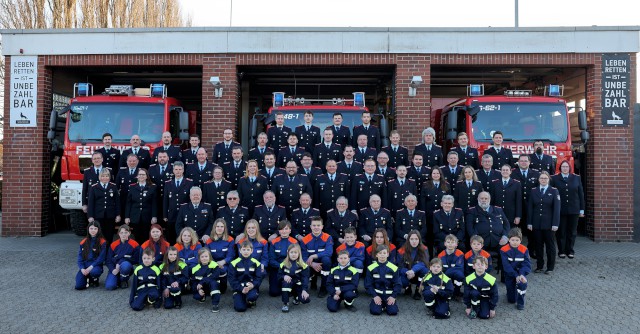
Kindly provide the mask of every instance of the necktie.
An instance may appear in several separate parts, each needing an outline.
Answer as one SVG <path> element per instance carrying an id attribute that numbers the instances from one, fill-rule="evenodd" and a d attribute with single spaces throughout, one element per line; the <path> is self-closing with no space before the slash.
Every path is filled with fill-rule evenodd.
<path id="1" fill-rule="evenodd" d="M 105 190 L 107 189 L 107 184 L 103 184 L 104 191 Z"/>
<path id="2" fill-rule="evenodd" d="M 225 149 L 229 150 L 227 149 L 229 149 L 229 145 L 227 144 L 225 144 Z"/>
<path id="3" fill-rule="evenodd" d="M 400 186 L 403 186 L 404 182 L 404 180 L 400 180 L 399 182 Z"/>
<path id="4" fill-rule="evenodd" d="M 236 169 L 240 168 L 240 164 L 238 163 L 236 163 L 235 166 Z"/>
<path id="5" fill-rule="evenodd" d="M 412 211 L 414 210 L 409 210 L 409 216 L 412 217 L 413 217 L 414 212 Z"/>
<path id="6" fill-rule="evenodd" d="M 344 217 L 344 213 L 340 213 L 340 215 L 339 213 L 340 217 Z"/>
<path id="7" fill-rule="evenodd" d="M 351 163 L 347 163 L 347 168 L 350 169 L 351 167 Z"/>
<path id="8" fill-rule="evenodd" d="M 500 149 L 496 149 L 496 153 L 499 154 L 500 153 Z"/>
<path id="9" fill-rule="evenodd" d="M 196 150 L 192 150 L 192 154 L 195 155 L 196 155 Z"/>
<path id="10" fill-rule="evenodd" d="M 215 182 L 215 187 L 218 188 L 220 187 L 220 182 Z"/>
<path id="11" fill-rule="evenodd" d="M 436 189 L 439 188 L 439 183 L 434 183 L 434 186 Z"/>
<path id="12" fill-rule="evenodd" d="M 337 132 L 339 131 L 339 127 L 336 126 L 335 129 L 336 133 Z"/>
<path id="13" fill-rule="evenodd" d="M 303 209 L 303 214 L 306 215 L 307 215 L 308 209 Z"/>
<path id="14" fill-rule="evenodd" d="M 250 180 L 251 184 L 252 183 L 255 181 L 255 177 L 251 177 Z"/>
<path id="15" fill-rule="evenodd" d="M 133 148 L 133 152 L 136 156 L 138 154 L 138 150 L 136 147 L 134 150 Z"/>
<path id="16" fill-rule="evenodd" d="M 466 148 L 461 149 L 463 150 L 463 154 L 466 154 Z"/>
<path id="17" fill-rule="evenodd" d="M 310 175 L 311 171 L 308 169 L 304 171 L 307 173 L 305 174 Z"/>
<path id="18" fill-rule="evenodd" d="M 335 176 L 333 175 L 331 175 L 330 178 L 330 179 L 333 183 Z"/>
<path id="19" fill-rule="evenodd" d="M 568 180 L 568 176 L 565 176 L 563 177 L 565 182 L 569 181 Z"/>
<path id="20" fill-rule="evenodd" d="M 130 175 L 133 176 L 134 174 L 134 169 L 130 169 Z"/>
<path id="21" fill-rule="evenodd" d="M 487 178 L 488 177 L 490 176 L 490 171 L 486 171 Z"/>
<path id="22" fill-rule="evenodd" d="M 467 183 L 468 188 L 471 188 L 471 183 L 469 180 Z"/>
<path id="23" fill-rule="evenodd" d="M 527 176 L 527 172 L 526 169 L 523 173 L 523 176 L 526 180 Z"/>
<path id="24" fill-rule="evenodd" d="M 395 147 L 393 149 L 395 154 L 396 152 L 397 154 L 397 147 Z"/>
<path id="25" fill-rule="evenodd" d="M 200 167 L 200 171 L 203 171 L 204 167 L 202 164 Z"/>
<path id="26" fill-rule="evenodd" d="M 259 148 L 260 154 L 264 154 L 264 148 L 260 148 L 260 150 Z"/>
<path id="27" fill-rule="evenodd" d="M 544 195 L 546 191 L 546 187 L 542 187 L 544 188 L 541 188 L 541 192 L 543 196 Z"/>
<path id="28" fill-rule="evenodd" d="M 363 148 L 361 148 L 361 153 L 364 154 L 365 153 L 365 149 Z"/>
<path id="29" fill-rule="evenodd" d="M 294 181 L 294 178 L 293 177 L 289 177 L 289 181 L 292 182 Z"/>
<path id="30" fill-rule="evenodd" d="M 99 175 L 100 174 L 100 170 L 101 169 L 97 168 L 94 170 L 96 171 L 96 175 Z"/>
<path id="31" fill-rule="evenodd" d="M 431 150 L 431 145 L 428 145 L 427 147 L 427 151 L 430 152 Z"/>
<path id="32" fill-rule="evenodd" d="M 373 212 L 375 216 L 376 215 L 378 214 L 378 210 L 374 210 Z"/>
<path id="33" fill-rule="evenodd" d="M 270 169 L 272 170 L 267 170 L 267 172 L 270 178 L 272 177 L 272 171 L 274 170 Z"/>
<path id="34" fill-rule="evenodd" d="M 194 206 L 194 210 L 197 210 L 198 206 L 197 204 L 192 205 Z"/>
<path id="35" fill-rule="evenodd" d="M 272 208 L 268 208 L 268 212 L 271 213 L 272 212 Z"/>
<path id="36" fill-rule="evenodd" d="M 541 160 L 542 160 L 542 156 L 540 155 L 538 155 L 538 159 Z"/>
<path id="37" fill-rule="evenodd" d="M 180 180 L 176 180 L 176 188 L 179 188 L 180 186 Z"/>
<path id="38" fill-rule="evenodd" d="M 381 172 L 382 175 L 386 174 L 386 169 L 382 169 Z"/>
<path id="39" fill-rule="evenodd" d="M 295 150 L 292 146 L 290 149 L 292 154 L 296 153 L 295 152 Z"/>
<path id="40" fill-rule="evenodd" d="M 368 176 L 369 183 L 370 182 L 372 181 L 372 176 Z"/>
<path id="41" fill-rule="evenodd" d="M 326 147 L 328 149 L 330 149 L 330 144 L 327 144 Z"/>
<path id="42" fill-rule="evenodd" d="M 450 216 L 450 212 L 448 212 L 446 214 L 448 218 Z"/>
<path id="43" fill-rule="evenodd" d="M 455 169 L 451 168 L 450 170 L 451 174 L 455 174 Z"/>
<path id="44" fill-rule="evenodd" d="M 160 170 L 160 174 L 164 174 L 165 167 L 163 166 L 161 166 Z"/>
<path id="45" fill-rule="evenodd" d="M 306 127 L 306 131 L 309 131 L 310 130 L 310 126 L 307 125 Z"/>
<path id="46" fill-rule="evenodd" d="M 507 181 L 505 180 L 503 182 L 503 184 L 506 188 L 507 184 Z"/>

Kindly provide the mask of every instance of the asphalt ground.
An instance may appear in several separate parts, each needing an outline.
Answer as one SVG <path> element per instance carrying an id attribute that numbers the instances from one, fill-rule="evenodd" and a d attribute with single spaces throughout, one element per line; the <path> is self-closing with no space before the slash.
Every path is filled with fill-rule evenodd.
<path id="1" fill-rule="evenodd" d="M 281 313 L 281 299 L 267 296 L 267 279 L 263 283 L 257 306 L 245 313 L 235 313 L 230 292 L 222 296 L 219 314 L 210 313 L 210 303 L 199 304 L 189 296 L 183 296 L 183 309 L 171 310 L 147 308 L 140 312 L 133 312 L 128 305 L 129 290 L 105 291 L 104 286 L 105 273 L 101 279 L 101 287 L 77 292 L 72 288 L 77 270 L 76 259 L 80 238 L 70 233 L 57 233 L 41 238 L 0 238 L 0 296 L 5 312 L 0 318 L 0 333 L 85 333 L 172 332 L 189 333 L 194 332 L 249 333 L 309 331 L 316 333 L 352 332 L 357 333 L 379 333 L 440 331 L 455 332 L 548 333 L 640 333 L 640 312 L 636 302 L 640 299 L 640 243 L 595 243 L 585 238 L 578 238 L 575 259 L 558 259 L 554 275 L 530 274 L 525 311 L 519 311 L 506 301 L 504 284 L 499 284 L 500 298 L 496 318 L 491 320 L 468 319 L 464 314 L 464 305 L 460 302 L 451 301 L 451 319 L 437 320 L 429 317 L 423 302 L 403 296 L 398 299 L 400 312 L 398 316 L 371 316 L 368 310 L 369 299 L 360 283 L 360 298 L 356 299 L 357 312 L 353 313 L 343 310 L 334 314 L 327 311 L 326 300 L 317 298 L 316 291 L 312 291 L 312 302 L 307 305 L 292 306 L 288 314 Z"/>

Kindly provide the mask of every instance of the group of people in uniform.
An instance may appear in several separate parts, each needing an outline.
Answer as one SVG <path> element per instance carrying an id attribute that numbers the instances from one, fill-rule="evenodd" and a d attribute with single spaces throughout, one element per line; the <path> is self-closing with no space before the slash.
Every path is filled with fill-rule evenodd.
<path id="1" fill-rule="evenodd" d="M 242 253 L 242 248 L 251 244 L 251 255 L 269 275 L 270 296 L 292 291 L 291 287 L 280 289 L 283 277 L 293 277 L 282 273 L 280 264 L 289 257 L 292 245 L 299 245 L 297 258 L 288 260 L 287 273 L 311 267 L 311 277 L 320 276 L 319 295 L 323 297 L 330 292 L 340 300 L 344 299 L 328 279 L 336 271 L 348 276 L 380 271 L 376 277 L 390 277 L 388 282 L 365 282 L 366 291 L 373 294 L 371 313 L 393 313 L 393 306 L 374 297 L 394 297 L 402 290 L 411 296 L 411 283 L 416 284 L 414 298 L 421 299 L 419 292 L 432 291 L 420 283 L 425 275 L 440 276 L 432 272 L 430 260 L 461 252 L 465 270 L 475 268 L 475 257 L 481 257 L 497 259 L 497 269 L 505 267 L 499 252 L 505 247 L 514 247 L 510 240 L 512 236 L 522 241 L 522 230 L 528 237 L 528 255 L 537 260 L 535 272 L 553 273 L 556 257 L 573 259 L 578 220 L 584 213 L 584 196 L 580 177 L 572 173 L 569 161 L 561 162 L 558 174 L 552 157 L 543 152 L 544 142 L 536 140 L 533 154 L 522 154 L 515 160 L 510 149 L 502 145 L 502 132 L 493 132 L 493 145 L 480 156 L 478 150 L 468 145 L 469 139 L 465 133 L 458 133 L 458 146 L 445 153 L 436 143 L 434 129 L 428 128 L 422 132 L 422 142 L 414 147 L 411 156 L 396 130 L 390 133 L 390 145 L 381 147 L 380 132 L 371 122 L 371 113 L 362 112 L 362 124 L 350 129 L 342 124 L 342 114 L 334 113 L 332 125 L 322 130 L 313 124 L 313 112 L 307 111 L 304 116 L 305 123 L 292 129 L 285 125 L 283 113 L 276 113 L 274 125 L 258 135 L 256 147 L 245 153 L 230 128 L 223 131 L 223 140 L 214 146 L 210 156 L 197 135 L 190 135 L 189 147 L 183 150 L 173 144 L 171 133 L 162 133 L 162 144 L 152 154 L 142 146 L 138 135 L 131 136 L 131 147 L 123 152 L 111 147 L 111 134 L 103 134 L 103 147 L 92 154 L 92 166 L 84 170 L 83 207 L 91 227 L 98 222 L 107 248 L 114 244 L 130 244 L 127 240 L 112 241 L 116 226 L 124 225 L 133 233 L 132 242 L 154 244 L 154 262 L 160 266 L 167 250 L 152 233 L 159 229 L 163 242 L 181 244 L 182 235 L 187 228 L 202 247 L 220 243 L 221 248 L 211 247 L 209 263 L 200 263 L 200 252 L 192 257 L 200 268 L 217 261 L 225 277 L 234 259 L 215 253 L 233 250 Z M 89 270 L 76 282 L 79 287 L 90 285 Z M 196 298 L 202 292 L 219 291 L 196 284 Z M 446 260 L 439 264 L 443 273 L 455 266 Z M 389 270 L 398 274 L 399 289 L 395 289 Z M 256 301 L 246 299 L 235 309 L 245 309 Z M 79 267 L 83 271 L 88 260 L 79 254 Z M 456 284 L 465 282 L 465 272 L 456 276 Z M 294 291 L 309 293 L 297 281 Z M 83 242 L 97 245 L 89 233 Z M 386 249 L 386 258 L 381 262 L 379 249 Z M 268 255 L 273 251 L 278 253 L 273 263 Z M 350 309 L 353 300 L 345 299 L 345 306 Z M 255 262 L 242 260 L 238 260 L 249 267 Z M 247 296 L 246 286 L 242 284 L 241 295 Z M 346 263 L 339 261 L 343 253 L 347 254 Z M 474 240 L 481 243 L 480 249 L 473 247 Z M 514 249 L 524 252 L 519 242 Z"/>

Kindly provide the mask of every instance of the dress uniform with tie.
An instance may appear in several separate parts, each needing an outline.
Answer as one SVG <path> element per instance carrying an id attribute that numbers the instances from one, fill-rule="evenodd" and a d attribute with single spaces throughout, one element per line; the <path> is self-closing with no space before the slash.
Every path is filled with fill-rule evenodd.
<path id="1" fill-rule="evenodd" d="M 233 190 L 237 189 L 239 180 L 241 177 L 245 175 L 246 169 L 246 162 L 242 160 L 238 161 L 231 161 L 225 162 L 222 166 L 225 179 L 231 182 Z"/>
<path id="2" fill-rule="evenodd" d="M 328 127 L 333 133 L 333 141 L 338 144 L 343 148 L 347 145 L 351 145 L 351 132 L 349 128 L 347 126 L 341 125 L 338 127 L 334 125 L 332 125 Z"/>
<path id="3" fill-rule="evenodd" d="M 182 152 L 179 147 L 180 146 L 169 145 L 167 146 L 160 146 L 154 149 L 154 151 L 151 162 L 155 164 L 159 163 L 158 162 L 158 157 L 159 153 L 164 152 L 166 152 L 169 158 L 169 163 L 172 164 L 177 161 L 182 161 Z"/>
<path id="4" fill-rule="evenodd" d="M 484 239 L 485 250 L 496 252 L 500 249 L 500 239 L 507 234 L 510 229 L 509 221 L 501 208 L 494 206 L 490 206 L 486 211 L 478 206 L 468 208 L 465 217 L 465 223 L 468 236 L 479 235 Z"/>
<path id="5" fill-rule="evenodd" d="M 212 157 L 212 161 L 214 164 L 221 165 L 224 163 L 232 160 L 232 149 L 237 146 L 241 146 L 241 144 L 237 142 L 233 141 L 227 142 L 223 141 L 216 144 L 213 149 Z"/>
<path id="6" fill-rule="evenodd" d="M 512 151 L 508 148 L 504 147 L 498 148 L 492 146 L 487 149 L 484 153 L 493 156 L 493 163 L 492 168 L 498 170 L 505 164 L 512 166 L 514 165 L 514 161 Z"/>
<path id="7" fill-rule="evenodd" d="M 311 233 L 311 217 L 322 215 L 319 210 L 311 207 L 307 208 L 301 208 L 293 209 L 290 220 L 292 225 L 292 230 L 291 235 L 297 239 L 299 237 L 303 237 Z"/>
<path id="8" fill-rule="evenodd" d="M 127 167 L 127 157 L 131 154 L 135 154 L 138 158 L 138 167 L 148 169 L 151 162 L 151 157 L 149 152 L 150 151 L 142 147 L 135 148 L 131 147 L 131 148 L 124 150 L 120 158 L 119 167 Z"/>
<path id="9" fill-rule="evenodd" d="M 193 185 L 193 181 L 184 177 L 179 180 L 178 179 L 165 181 L 164 187 L 163 204 L 163 213 L 167 223 L 165 234 L 165 238 L 171 243 L 175 242 L 176 236 L 176 220 L 181 205 L 190 202 L 190 189 Z"/>
<path id="10" fill-rule="evenodd" d="M 462 210 L 458 208 L 452 208 L 452 210 L 447 213 L 444 209 L 436 210 L 433 214 L 433 223 L 434 245 L 436 250 L 436 254 L 446 249 L 445 248 L 444 242 L 447 235 L 452 234 L 456 236 L 459 241 L 458 248 L 464 251 L 464 243 L 466 231 L 465 227 L 464 214 Z"/>
<path id="11" fill-rule="evenodd" d="M 126 205 L 127 196 L 129 188 L 129 185 L 136 182 L 136 177 L 138 172 L 138 168 L 136 166 L 135 168 L 121 167 L 115 179 L 115 182 L 119 190 L 120 204 L 120 215 L 124 217 L 124 212 Z"/>
<path id="12" fill-rule="evenodd" d="M 543 153 L 544 154 L 538 154 L 534 153 L 529 155 L 531 160 L 530 167 L 539 171 L 546 171 L 552 175 L 554 174 L 556 170 L 552 157 Z"/>
<path id="13" fill-rule="evenodd" d="M 241 177 L 238 182 L 238 186 L 237 190 L 240 198 L 240 205 L 249 208 L 249 215 L 252 216 L 254 209 L 257 205 L 264 205 L 263 195 L 268 186 L 268 182 L 267 178 L 261 175 L 256 176 L 249 176 Z M 219 196 L 224 200 L 223 196 Z M 224 196 L 226 196 L 225 192 Z"/>
<path id="14" fill-rule="evenodd" d="M 270 168 L 266 167 L 264 169 L 260 170 L 260 174 L 266 178 L 267 180 L 267 185 L 268 189 L 272 189 L 273 182 L 278 175 L 285 174 L 284 170 L 280 168 L 274 167 Z"/>
<path id="15" fill-rule="evenodd" d="M 458 153 L 459 162 L 458 160 L 459 165 L 465 166 L 469 165 L 474 169 L 481 169 L 480 160 L 479 162 L 480 157 L 477 149 L 469 146 L 463 147 L 455 147 L 450 150 Z"/>
<path id="16" fill-rule="evenodd" d="M 577 233 L 577 226 L 580 214 L 584 214 L 585 208 L 585 204 L 584 193 L 582 183 L 579 175 L 573 174 L 563 174 L 562 173 L 551 176 L 551 182 L 559 191 L 561 199 L 561 208 L 559 229 L 557 235 L 558 253 L 566 255 L 571 258 L 575 255 L 574 248 L 575 240 Z"/>
<path id="17" fill-rule="evenodd" d="M 258 167 L 259 169 L 263 169 L 265 165 L 264 164 L 264 158 L 265 154 L 270 153 L 274 153 L 274 152 L 270 147 L 264 146 L 266 147 L 256 147 L 248 151 L 248 160 L 246 161 L 254 160 L 258 163 Z"/>
<path id="18" fill-rule="evenodd" d="M 335 208 L 337 199 L 341 196 L 343 196 L 348 199 L 350 195 L 350 182 L 347 175 L 339 173 L 333 174 L 325 174 L 318 176 L 314 186 L 313 205 L 315 208 L 319 209 L 321 215 L 326 219 L 326 213 L 330 210 Z"/>
<path id="19" fill-rule="evenodd" d="M 441 175 L 445 178 L 449 185 L 453 187 L 454 188 L 457 183 L 458 179 L 461 174 L 464 167 L 464 166 L 460 165 L 454 166 L 447 165 L 445 166 L 440 167 Z M 452 193 L 453 191 L 455 189 L 452 189 Z"/>
<path id="20" fill-rule="evenodd" d="M 443 154 L 442 147 L 434 143 L 430 145 L 425 144 L 421 144 L 417 145 L 414 149 L 414 153 L 419 152 L 423 155 L 423 165 L 431 168 L 435 167 L 439 167 L 443 165 Z"/>
<path id="21" fill-rule="evenodd" d="M 367 146 L 373 148 L 377 151 L 379 151 L 381 147 L 381 138 L 379 128 L 373 125 L 367 125 L 361 124 L 363 125 L 358 125 L 353 128 L 352 145 L 357 147 L 357 138 L 363 134 L 367 136 Z"/>
<path id="22" fill-rule="evenodd" d="M 344 230 L 349 227 L 357 228 L 358 224 L 358 216 L 352 212 L 347 210 L 343 212 L 340 212 L 336 209 L 332 209 L 327 212 L 327 221 L 325 225 L 324 229 L 332 238 L 335 242 L 335 247 L 339 246 L 338 242 L 339 238 L 344 238 Z"/>
<path id="23" fill-rule="evenodd" d="M 328 145 L 324 142 L 316 145 L 313 152 L 313 164 L 321 168 L 326 173 L 326 165 L 327 161 L 331 160 L 335 160 L 337 162 L 343 160 L 342 146 L 333 142 Z"/>
<path id="24" fill-rule="evenodd" d="M 260 205 L 256 207 L 252 218 L 258 221 L 260 229 L 260 233 L 266 238 L 273 234 L 278 234 L 278 225 L 280 221 L 286 219 L 286 211 L 284 207 L 277 205 L 270 207 L 265 206 L 267 205 Z"/>
<path id="25" fill-rule="evenodd" d="M 286 215 L 290 216 L 293 209 L 300 207 L 300 196 L 304 193 L 306 193 L 313 197 L 313 190 L 306 175 L 299 175 L 297 174 L 292 176 L 287 174 L 282 174 L 275 178 L 272 188 L 272 190 L 275 194 L 277 199 L 276 203 L 286 209 Z"/>
<path id="26" fill-rule="evenodd" d="M 321 142 L 322 138 L 319 127 L 312 125 L 305 124 L 295 128 L 294 133 L 298 136 L 300 146 L 304 147 L 305 151 L 313 154 L 315 146 Z"/>
<path id="27" fill-rule="evenodd" d="M 201 202 L 199 203 L 191 203 L 182 204 L 178 213 L 176 221 L 176 234 L 178 235 L 183 228 L 190 227 L 195 230 L 199 238 L 205 235 L 210 235 L 213 227 L 214 219 L 214 214 L 210 204 Z"/>
<path id="28" fill-rule="evenodd" d="M 120 150 L 112 147 L 109 148 L 103 147 L 95 151 L 103 154 L 103 166 L 104 166 L 113 170 L 118 170 L 119 168 L 120 156 L 121 158 Z"/>
<path id="29" fill-rule="evenodd" d="M 453 194 L 455 201 L 455 206 L 462 209 L 465 213 L 468 208 L 478 204 L 478 196 L 480 192 L 484 191 L 482 186 L 480 182 L 476 181 L 462 180 L 458 181 Z"/>
<path id="30" fill-rule="evenodd" d="M 354 155 L 354 160 L 359 162 L 363 164 L 366 160 L 371 159 L 375 161 L 377 154 L 377 150 L 373 148 L 369 147 L 361 147 L 355 146 L 357 147 L 354 147 L 355 154 Z"/>
<path id="31" fill-rule="evenodd" d="M 394 225 L 391 213 L 387 208 L 379 208 L 377 211 L 372 208 L 365 208 L 360 210 L 357 233 L 360 240 L 363 240 L 364 236 L 372 236 L 376 228 L 383 228 L 387 231 L 388 239 L 393 240 Z"/>
<path id="32" fill-rule="evenodd" d="M 101 166 L 97 167 L 94 166 L 84 169 L 83 174 L 82 200 L 82 206 L 88 205 L 89 190 L 95 184 L 100 182 L 99 177 L 100 172 L 107 167 Z M 114 175 L 110 169 L 108 169 L 111 173 L 111 179 Z"/>
<path id="33" fill-rule="evenodd" d="M 394 218 L 397 211 L 401 209 L 405 208 L 404 203 L 405 198 L 409 195 L 417 195 L 417 189 L 415 181 L 407 178 L 401 179 L 394 178 L 387 183 L 387 207 Z"/>
<path id="34" fill-rule="evenodd" d="M 527 225 L 532 227 L 533 232 L 536 242 L 535 241 L 537 260 L 537 270 L 542 270 L 544 266 L 544 257 L 543 255 L 546 248 L 547 264 L 547 271 L 554 271 L 556 252 L 556 244 L 554 240 L 555 232 L 553 228 L 558 228 L 560 223 L 561 203 L 560 192 L 555 188 L 549 185 L 545 186 L 541 185 L 531 190 L 528 202 L 528 218 Z"/>
<path id="35" fill-rule="evenodd" d="M 480 169 L 475 171 L 479 182 L 481 182 L 483 190 L 486 191 L 490 191 L 491 186 L 492 182 L 496 180 L 501 180 L 502 176 L 500 172 L 494 169 L 487 171 L 483 169 Z"/>
<path id="36" fill-rule="evenodd" d="M 364 173 L 363 163 L 353 160 L 350 163 L 344 160 L 337 163 L 337 173 L 344 174 L 348 176 L 350 183 L 354 180 L 356 175 Z"/>
<path id="37" fill-rule="evenodd" d="M 91 187 L 89 191 L 87 217 L 92 218 L 100 223 L 103 233 L 108 245 L 113 239 L 115 228 L 115 220 L 116 216 L 120 215 L 120 200 L 118 190 L 116 184 L 111 182 L 105 184 L 98 182 Z"/>
<path id="38" fill-rule="evenodd" d="M 439 210 L 441 207 L 442 197 L 445 195 L 450 195 L 451 191 L 450 186 L 444 182 L 428 182 L 422 187 L 420 195 L 419 208 L 424 211 L 430 218 L 435 210 Z M 446 184 L 447 190 L 443 189 Z"/>
<path id="39" fill-rule="evenodd" d="M 302 167 L 298 169 L 298 174 L 307 176 L 307 177 L 312 188 L 312 190 L 318 177 L 323 174 L 322 169 L 318 167 L 312 167 L 307 169 L 307 168 Z"/>
<path id="40" fill-rule="evenodd" d="M 400 165 L 405 165 L 403 166 L 409 167 L 410 163 L 409 162 L 409 153 L 407 148 L 403 146 L 399 145 L 397 146 L 392 145 L 388 146 L 382 147 L 382 151 L 387 153 L 389 159 L 388 166 L 396 168 Z"/>
<path id="41" fill-rule="evenodd" d="M 197 162 L 197 152 L 200 147 L 191 147 L 186 149 L 182 150 L 182 161 L 185 165 L 187 164 L 191 164 Z"/>
<path id="42" fill-rule="evenodd" d="M 155 185 L 134 183 L 129 186 L 125 210 L 125 218 L 130 218 L 130 225 L 133 229 L 133 233 L 137 242 L 141 243 L 148 240 L 152 217 L 157 217 L 158 210 L 156 198 L 157 194 L 157 189 Z"/>
<path id="43" fill-rule="evenodd" d="M 274 150 L 274 152 L 278 152 L 281 147 L 288 146 L 287 141 L 289 134 L 293 132 L 289 127 L 285 126 L 280 127 L 278 126 L 272 126 L 268 128 L 266 133 L 268 138 L 268 146 Z"/>
<path id="44" fill-rule="evenodd" d="M 236 237 L 244 231 L 245 224 L 250 218 L 248 210 L 246 207 L 238 206 L 235 208 L 231 208 L 227 205 L 219 208 L 216 215 L 216 219 L 222 218 L 226 221 L 227 225 L 228 233 L 232 236 Z"/>
<path id="45" fill-rule="evenodd" d="M 356 175 L 351 184 L 351 197 L 349 201 L 349 206 L 351 210 L 359 210 L 369 206 L 369 200 L 371 196 L 375 194 L 381 197 L 382 203 L 382 207 L 387 207 L 387 187 L 385 179 L 380 175 L 376 174 L 370 175 L 364 174 Z"/>
<path id="46" fill-rule="evenodd" d="M 192 180 L 195 186 L 200 186 L 209 180 L 213 179 L 213 171 L 215 166 L 212 162 L 205 161 L 205 164 L 201 164 L 197 162 L 187 165 L 185 175 Z"/>
<path id="47" fill-rule="evenodd" d="M 150 165 L 148 173 L 151 180 L 157 186 L 158 194 L 157 198 L 158 200 L 158 204 L 161 205 L 163 201 L 165 181 L 173 179 L 173 166 L 169 163 L 164 166 L 158 164 L 154 164 Z M 160 209 L 158 219 L 160 220 L 165 217 L 162 215 L 165 213 Z"/>
<path id="48" fill-rule="evenodd" d="M 502 208 L 510 223 L 513 224 L 515 219 L 522 217 L 522 190 L 520 181 L 510 178 L 508 180 L 502 179 L 493 181 L 490 191 L 492 205 L 498 206 Z"/>
<path id="49" fill-rule="evenodd" d="M 423 165 L 419 167 L 413 166 L 407 167 L 407 178 L 413 180 L 416 184 L 417 192 L 420 193 L 424 182 L 430 179 L 431 168 Z"/>
<path id="50" fill-rule="evenodd" d="M 425 211 L 405 208 L 398 211 L 394 222 L 394 240 L 396 245 L 403 245 L 407 241 L 405 237 L 411 230 L 415 230 L 419 231 L 421 238 L 425 240 L 427 232 L 427 224 Z"/>
<path id="51" fill-rule="evenodd" d="M 232 187 L 231 182 L 223 179 L 222 178 L 219 182 L 214 179 L 208 181 L 201 185 L 202 195 L 202 200 L 203 202 L 211 204 L 213 210 L 216 214 L 218 209 L 226 204 L 226 197 L 228 192 L 232 190 L 231 187 Z"/>
<path id="52" fill-rule="evenodd" d="M 375 173 L 382 175 L 387 182 L 392 181 L 390 180 L 396 179 L 397 175 L 395 169 L 387 165 L 383 167 L 379 166 L 377 168 Z"/>
<path id="53" fill-rule="evenodd" d="M 280 149 L 277 154 L 277 166 L 281 168 L 285 168 L 287 163 L 288 162 L 293 160 L 299 168 L 301 166 L 301 162 L 302 156 L 305 152 L 304 147 L 296 146 L 290 146 L 288 145 L 281 148 Z"/>

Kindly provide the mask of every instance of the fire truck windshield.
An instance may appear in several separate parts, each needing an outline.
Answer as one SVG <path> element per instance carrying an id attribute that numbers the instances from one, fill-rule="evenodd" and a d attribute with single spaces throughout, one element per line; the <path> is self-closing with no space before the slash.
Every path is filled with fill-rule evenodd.
<path id="1" fill-rule="evenodd" d="M 314 114 L 313 124 L 321 129 L 324 129 L 329 126 L 333 125 L 333 114 L 337 112 L 341 113 L 343 117 L 342 125 L 349 127 L 351 129 L 356 125 L 362 124 L 361 117 L 361 110 L 330 109 L 312 109 L 308 108 L 297 110 L 282 110 L 285 118 L 285 125 L 293 129 L 298 126 L 304 124 L 304 112 L 307 110 L 312 110 Z"/>
<path id="2" fill-rule="evenodd" d="M 102 135 L 107 132 L 112 134 L 112 142 L 129 142 L 132 135 L 138 134 L 144 142 L 156 142 L 160 140 L 160 135 L 164 128 L 164 105 L 157 103 L 75 103 L 71 105 L 68 135 L 70 141 L 79 142 L 101 142 Z"/>
<path id="3" fill-rule="evenodd" d="M 473 137 L 478 141 L 491 141 L 493 133 L 497 131 L 503 132 L 505 138 L 515 141 L 532 141 L 536 139 L 549 140 L 553 142 L 566 142 L 568 135 L 567 112 L 566 106 L 561 103 L 479 103 L 471 106 L 477 112 L 472 118 L 472 125 Z"/>

